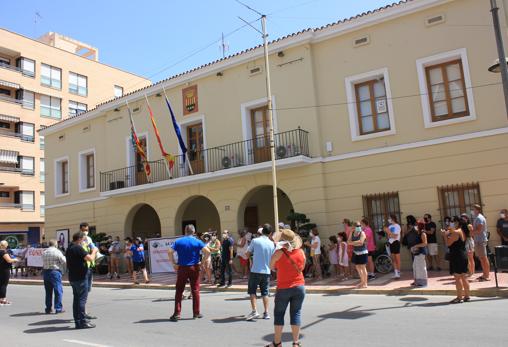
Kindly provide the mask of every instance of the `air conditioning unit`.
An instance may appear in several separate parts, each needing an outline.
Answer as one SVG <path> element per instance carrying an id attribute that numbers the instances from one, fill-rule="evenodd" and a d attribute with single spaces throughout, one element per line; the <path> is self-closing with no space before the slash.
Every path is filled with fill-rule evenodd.
<path id="1" fill-rule="evenodd" d="M 223 168 L 226 169 L 230 168 L 232 164 L 232 162 L 230 158 L 231 157 L 226 156 L 222 158 L 221 163 Z"/>
<path id="2" fill-rule="evenodd" d="M 115 182 L 110 182 L 110 190 L 114 190 L 124 188 L 125 186 L 125 182 L 123 181 L 113 181 Z"/>
<path id="3" fill-rule="evenodd" d="M 287 148 L 283 145 L 279 145 L 281 146 L 277 146 L 276 151 L 277 159 L 282 159 L 288 157 L 288 152 Z"/>

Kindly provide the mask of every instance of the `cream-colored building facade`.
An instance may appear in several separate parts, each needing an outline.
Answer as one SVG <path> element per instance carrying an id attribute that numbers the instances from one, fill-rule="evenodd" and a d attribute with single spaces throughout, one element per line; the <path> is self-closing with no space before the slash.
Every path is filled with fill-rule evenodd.
<path id="1" fill-rule="evenodd" d="M 499 241 L 494 228 L 499 209 L 507 207 L 508 179 L 508 120 L 505 114 L 500 76 L 486 71 L 497 55 L 488 2 L 472 0 L 413 0 L 390 6 L 320 28 L 306 30 L 271 42 L 269 46 L 276 145 L 280 219 L 285 222 L 291 210 L 304 214 L 317 224 L 323 238 L 342 230 L 341 220 L 369 217 L 377 230 L 392 212 L 404 220 L 409 213 L 418 217 L 429 212 L 437 223 L 445 216 L 469 212 L 473 203 L 483 204 L 494 244 Z M 270 163 L 267 150 L 266 97 L 262 47 L 257 47 L 165 80 L 103 105 L 78 117 L 60 122 L 42 131 L 46 139 L 47 163 L 47 230 L 67 228 L 75 232 L 80 221 L 87 221 L 99 231 L 120 236 L 140 235 L 145 237 L 180 235 L 184 224 L 194 223 L 199 230 L 251 228 L 266 222 L 273 222 Z M 152 174 L 148 181 L 132 146 L 127 103 L 131 109 L 138 136 L 146 143 Z M 145 96 L 153 110 L 165 148 L 178 157 L 170 180 L 150 121 Z M 164 91 L 171 102 L 189 152 L 189 159 L 194 175 L 183 161 L 164 98 Z M 96 184 L 93 189 L 83 190 L 83 153 L 95 153 Z M 62 162 L 69 162 L 68 178 L 60 176 Z M 60 187 L 64 180 L 69 180 L 69 192 L 62 195 Z M 506 25 L 506 7 L 502 7 L 502 23 Z"/>
<path id="2" fill-rule="evenodd" d="M 130 91 L 149 85 L 149 80 L 98 62 L 98 49 L 56 33 L 49 33 L 36 40 L 0 28 L 0 239 L 10 236 L 9 241 L 17 240 L 22 242 L 38 243 L 44 232 L 45 206 L 46 191 L 43 184 L 48 177 L 46 170 L 50 162 L 45 155 L 44 137 L 38 135 L 38 130 L 93 108 L 98 104 Z"/>

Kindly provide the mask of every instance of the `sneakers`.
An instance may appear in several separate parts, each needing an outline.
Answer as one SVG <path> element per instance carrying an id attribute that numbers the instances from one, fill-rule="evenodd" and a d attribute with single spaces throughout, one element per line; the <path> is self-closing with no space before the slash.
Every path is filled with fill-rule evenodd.
<path id="1" fill-rule="evenodd" d="M 199 319 L 203 318 L 203 315 L 201 314 L 195 314 L 194 316 L 193 314 L 193 319 Z"/>
<path id="2" fill-rule="evenodd" d="M 172 322 L 178 322 L 176 321 L 180 320 L 180 316 L 176 315 L 172 315 L 169 320 Z"/>
<path id="3" fill-rule="evenodd" d="M 257 311 L 253 311 L 248 315 L 246 316 L 246 320 L 248 321 L 252 321 L 254 319 L 258 318 L 260 316 L 258 312 Z"/>
<path id="4" fill-rule="evenodd" d="M 395 270 L 394 272 L 394 276 L 391 278 L 396 279 L 400 279 L 401 275 L 399 271 Z"/>
<path id="5" fill-rule="evenodd" d="M 271 318 L 268 312 L 264 312 L 263 315 L 263 319 L 265 320 L 269 320 Z"/>

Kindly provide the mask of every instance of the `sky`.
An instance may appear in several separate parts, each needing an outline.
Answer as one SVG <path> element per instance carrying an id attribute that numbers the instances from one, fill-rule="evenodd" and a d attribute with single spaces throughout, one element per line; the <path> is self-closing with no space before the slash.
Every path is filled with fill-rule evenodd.
<path id="1" fill-rule="evenodd" d="M 261 35 L 241 21 L 238 17 L 250 22 L 260 17 L 234 0 L 192 1 L 158 0 L 94 0 L 80 1 L 58 0 L 17 0 L 3 2 L 0 14 L 0 27 L 35 39 L 51 30 L 89 44 L 99 49 L 99 60 L 104 63 L 148 78 L 155 82 L 204 64 L 222 57 L 221 38 L 223 32 L 228 49 L 226 56 L 262 43 Z M 270 40 L 311 27 L 317 27 L 395 2 L 395 0 L 242 0 L 246 4 L 267 16 L 267 29 Z M 262 24 L 258 21 L 252 24 L 260 29 Z"/>

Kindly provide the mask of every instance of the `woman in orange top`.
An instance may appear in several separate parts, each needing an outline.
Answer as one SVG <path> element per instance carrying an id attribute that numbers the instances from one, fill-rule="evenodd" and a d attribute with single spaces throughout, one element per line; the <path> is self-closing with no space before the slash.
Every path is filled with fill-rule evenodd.
<path id="1" fill-rule="evenodd" d="M 290 307 L 290 319 L 293 341 L 293 346 L 300 346 L 299 338 L 301 321 L 301 310 L 305 295 L 305 282 L 303 272 L 305 265 L 305 255 L 301 248 L 302 244 L 301 238 L 291 230 L 287 229 L 282 229 L 280 236 L 280 241 L 277 246 L 277 249 L 271 258 L 270 267 L 277 272 L 277 289 L 275 297 L 274 320 L 274 341 L 266 347 L 278 347 L 282 345 L 281 339 L 284 322 L 284 317 L 288 304 Z"/>

